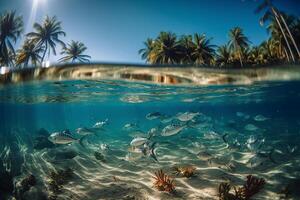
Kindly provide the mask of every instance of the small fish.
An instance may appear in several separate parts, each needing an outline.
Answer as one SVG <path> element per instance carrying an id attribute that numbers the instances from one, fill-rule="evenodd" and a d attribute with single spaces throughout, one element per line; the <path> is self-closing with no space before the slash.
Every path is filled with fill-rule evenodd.
<path id="1" fill-rule="evenodd" d="M 162 136 L 170 136 L 175 135 L 179 133 L 188 126 L 186 125 L 175 124 L 171 124 L 169 125 L 164 128 L 163 129 L 161 133 Z"/>
<path id="2" fill-rule="evenodd" d="M 255 121 L 259 121 L 260 122 L 268 120 L 269 118 L 266 117 L 262 115 L 257 115 L 253 118 Z"/>
<path id="3" fill-rule="evenodd" d="M 79 140 L 79 139 L 76 138 L 71 134 L 69 130 L 66 130 L 62 132 L 56 132 L 51 134 L 48 138 L 49 141 L 55 144 L 69 144 Z"/>
<path id="4" fill-rule="evenodd" d="M 250 131 L 256 131 L 260 129 L 256 126 L 252 124 L 247 124 L 244 128 L 245 130 Z"/>
<path id="5" fill-rule="evenodd" d="M 291 154 L 295 152 L 298 148 L 298 146 L 293 146 L 292 148 L 289 144 L 287 147 L 287 150 L 290 155 Z"/>
<path id="6" fill-rule="evenodd" d="M 156 161 L 158 162 L 158 160 L 156 156 L 155 150 L 156 150 L 155 148 L 156 142 L 154 142 L 151 144 L 150 144 L 147 142 L 142 145 L 138 146 L 132 146 L 127 150 L 131 153 L 141 154 L 145 156 L 151 157 L 152 158 Z"/>
<path id="7" fill-rule="evenodd" d="M 213 131 L 209 131 L 209 132 L 204 133 L 204 139 L 213 140 L 222 138 L 221 137 L 221 135 Z"/>
<path id="8" fill-rule="evenodd" d="M 140 137 L 136 138 L 135 138 L 131 141 L 130 145 L 135 147 L 143 145 L 147 142 L 148 142 L 148 138 Z"/>
<path id="9" fill-rule="evenodd" d="M 129 131 L 134 130 L 138 128 L 138 125 L 135 123 L 128 123 L 124 125 L 123 128 L 124 130 Z"/>
<path id="10" fill-rule="evenodd" d="M 240 112 L 236 112 L 236 116 L 239 117 L 244 117 L 246 115 L 244 113 Z"/>
<path id="11" fill-rule="evenodd" d="M 101 128 L 106 125 L 108 124 L 108 119 L 103 120 L 105 121 L 96 122 L 93 127 L 94 128 Z"/>
<path id="12" fill-rule="evenodd" d="M 186 112 L 184 113 L 178 113 L 177 115 L 177 119 L 183 122 L 186 122 L 191 120 L 195 117 L 201 114 L 198 112 L 193 113 L 195 112 Z"/>
<path id="13" fill-rule="evenodd" d="M 272 154 L 273 154 L 274 150 L 269 151 L 271 152 L 266 152 L 260 151 L 262 152 L 256 152 L 254 156 L 250 158 L 248 162 L 250 163 L 251 167 L 256 167 L 264 165 L 265 162 L 270 161 L 275 164 L 278 163 L 273 159 Z"/>
<path id="14" fill-rule="evenodd" d="M 92 135 L 97 133 L 99 130 L 99 128 L 90 128 L 82 127 L 77 129 L 76 128 L 76 133 L 82 136 Z"/>
<path id="15" fill-rule="evenodd" d="M 150 113 L 146 115 L 146 119 L 151 120 L 157 119 L 163 116 L 162 115 L 162 114 L 158 112 L 154 112 Z"/>
<path id="16" fill-rule="evenodd" d="M 100 149 L 103 151 L 105 151 L 109 149 L 109 146 L 106 144 L 100 144 Z"/>
<path id="17" fill-rule="evenodd" d="M 158 135 L 159 131 L 159 128 L 154 127 L 156 128 L 151 128 L 147 133 L 150 138 L 154 136 Z"/>

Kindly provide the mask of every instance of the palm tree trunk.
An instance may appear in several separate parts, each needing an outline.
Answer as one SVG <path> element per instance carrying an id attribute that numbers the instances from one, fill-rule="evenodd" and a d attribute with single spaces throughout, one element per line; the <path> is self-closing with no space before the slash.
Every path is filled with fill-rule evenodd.
<path id="1" fill-rule="evenodd" d="M 280 17 L 284 24 L 286 29 L 287 29 L 288 32 L 292 42 L 297 52 L 299 59 L 300 57 L 300 53 L 297 45 L 292 34 L 291 35 L 290 29 L 286 23 L 286 22 L 283 16 L 279 13 Z"/>
<path id="2" fill-rule="evenodd" d="M 293 62 L 295 62 L 295 59 L 292 51 L 288 41 L 285 33 L 278 18 L 278 14 L 277 13 L 273 7 L 271 7 L 271 9 L 274 15 L 276 21 L 279 26 L 280 29 L 282 33 L 288 48 L 292 58 Z"/>
<path id="3" fill-rule="evenodd" d="M 241 67 L 243 67 L 242 57 L 240 51 L 238 51 L 239 60 L 240 60 Z"/>
<path id="4" fill-rule="evenodd" d="M 43 63 L 47 50 L 48 46 L 46 41 L 45 49 L 41 60 L 41 65 L 43 65 Z"/>
<path id="5" fill-rule="evenodd" d="M 289 63 L 290 61 L 290 59 L 287 51 L 286 48 L 282 48 L 284 49 L 284 52 L 288 61 Z"/>

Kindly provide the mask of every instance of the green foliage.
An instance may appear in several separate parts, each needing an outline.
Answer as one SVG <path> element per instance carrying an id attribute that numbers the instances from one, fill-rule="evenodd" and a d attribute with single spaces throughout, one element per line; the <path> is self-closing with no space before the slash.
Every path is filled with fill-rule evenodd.
<path id="1" fill-rule="evenodd" d="M 82 42 L 74 41 L 72 39 L 71 43 L 64 47 L 62 52 L 61 53 L 62 55 L 66 55 L 59 60 L 61 62 L 67 62 L 71 61 L 72 63 L 77 61 L 78 62 L 89 62 L 90 56 L 83 54 L 84 50 L 85 52 L 87 48 Z"/>

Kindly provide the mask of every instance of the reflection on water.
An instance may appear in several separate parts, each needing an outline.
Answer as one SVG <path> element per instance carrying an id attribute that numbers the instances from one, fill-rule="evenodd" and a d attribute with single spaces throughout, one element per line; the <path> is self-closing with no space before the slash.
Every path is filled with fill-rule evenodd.
<path id="1" fill-rule="evenodd" d="M 284 70 L 274 69 L 247 70 L 244 74 L 238 75 L 236 71 L 222 71 L 217 76 L 213 75 L 217 71 L 204 69 L 206 75 L 196 69 L 142 68 L 127 67 L 103 68 L 90 66 L 81 68 L 51 68 L 12 73 L 1 77 L 1 82 L 23 80 L 44 79 L 49 81 L 33 81 L 15 84 L 3 84 L 0 89 L 0 199 L 9 199 L 13 196 L 18 199 L 158 199 L 219 199 L 219 185 L 227 183 L 242 189 L 248 174 L 264 179 L 266 183 L 252 199 L 299 199 L 300 128 L 300 83 L 298 79 L 298 70 L 286 68 Z M 160 187 L 154 184 L 155 173 L 162 169 L 175 184 L 175 192 L 170 193 L 159 191 Z M 221 85 L 223 80 L 234 80 L 231 84 Z M 237 84 L 236 80 L 242 80 L 253 84 Z M 233 187 L 229 193 L 234 194 Z"/>

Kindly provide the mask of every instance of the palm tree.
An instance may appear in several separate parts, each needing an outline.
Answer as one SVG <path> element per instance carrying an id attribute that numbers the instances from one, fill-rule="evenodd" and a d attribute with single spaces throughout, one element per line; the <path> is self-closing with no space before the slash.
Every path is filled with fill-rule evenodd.
<path id="1" fill-rule="evenodd" d="M 16 16 L 16 12 L 14 11 L 10 11 L 0 16 L 0 62 L 5 65 L 9 66 L 12 65 L 12 60 L 10 54 L 11 52 L 14 56 L 15 55 L 15 51 L 13 45 L 13 43 L 15 43 L 22 32 L 23 30 L 23 21 L 21 16 Z"/>
<path id="2" fill-rule="evenodd" d="M 209 39 L 206 39 L 206 37 L 204 34 L 200 35 L 198 34 L 194 34 L 194 43 L 195 47 L 193 52 L 192 53 L 193 60 L 195 61 L 195 64 L 200 65 L 204 64 L 205 65 L 210 65 L 214 57 L 215 51 L 214 49 L 215 45 L 211 45 Z"/>
<path id="3" fill-rule="evenodd" d="M 248 58 L 249 62 L 253 64 L 254 65 L 265 64 L 267 60 L 266 60 L 262 51 L 264 50 L 258 46 L 253 46 L 255 47 L 252 47 L 249 53 Z"/>
<path id="4" fill-rule="evenodd" d="M 159 36 L 156 39 L 154 45 L 152 62 L 156 64 L 175 64 L 180 62 L 180 47 L 175 34 L 170 32 L 160 32 Z"/>
<path id="5" fill-rule="evenodd" d="M 41 58 L 40 54 L 44 51 L 43 47 L 36 45 L 33 41 L 26 39 L 23 44 L 22 48 L 17 51 L 16 61 L 16 65 L 20 67 L 23 63 L 23 67 L 27 67 L 30 61 L 32 65 L 36 66 L 41 63 Z"/>
<path id="6" fill-rule="evenodd" d="M 298 53 L 298 54 L 300 58 L 300 54 L 298 48 L 290 31 L 286 23 L 284 18 L 283 18 L 281 13 L 278 10 L 272 3 L 271 0 L 264 0 L 257 8 L 254 13 L 258 13 L 262 11 L 262 10 L 266 10 L 266 11 L 260 20 L 260 24 L 262 25 L 273 17 L 276 22 L 278 25 L 281 31 L 281 33 L 284 38 L 286 44 L 288 48 L 290 54 L 292 58 L 293 62 L 295 62 L 295 59 L 292 50 L 288 41 L 287 35 L 283 28 L 282 23 L 283 23 L 289 34 L 295 48 Z"/>
<path id="7" fill-rule="evenodd" d="M 278 45 L 277 52 L 277 57 L 280 59 L 284 57 L 289 61 L 290 59 L 290 54 L 288 54 L 287 48 L 288 48 L 287 46 L 280 28 L 278 24 L 273 17 L 274 20 L 271 21 L 267 27 L 267 31 L 272 34 L 271 35 L 272 40 L 277 41 L 276 44 Z M 274 45 L 274 42 L 273 43 Z"/>
<path id="8" fill-rule="evenodd" d="M 64 47 L 62 52 L 61 53 L 62 55 L 66 55 L 59 60 L 61 62 L 66 62 L 71 61 L 72 63 L 77 61 L 78 62 L 89 62 L 89 59 L 92 58 L 88 55 L 83 54 L 86 50 L 87 48 L 83 43 L 78 41 L 73 41 L 72 39 L 71 43 Z"/>
<path id="9" fill-rule="evenodd" d="M 56 17 L 55 16 L 51 18 L 51 17 L 47 16 L 44 21 L 42 25 L 38 23 L 34 23 L 34 28 L 36 32 L 31 32 L 27 34 L 28 38 L 29 38 L 39 46 L 45 47 L 44 48 L 44 50 L 41 62 L 43 62 L 47 51 L 48 53 L 48 57 L 49 59 L 51 49 L 55 56 L 56 54 L 56 49 L 55 51 L 56 45 L 57 43 L 63 46 L 64 47 L 65 46 L 64 42 L 59 39 L 60 36 L 64 36 L 66 35 L 64 31 L 62 31 L 61 22 L 57 21 Z"/>
<path id="10" fill-rule="evenodd" d="M 192 55 L 195 50 L 195 44 L 194 44 L 192 35 L 183 35 L 180 39 L 179 44 L 180 42 L 180 50 L 182 55 L 181 56 L 181 63 L 184 64 L 193 64 L 194 62 L 193 57 Z"/>
<path id="11" fill-rule="evenodd" d="M 228 45 L 221 45 L 223 46 L 219 46 L 217 50 L 217 59 L 216 61 L 218 65 L 222 67 L 222 66 L 226 66 L 230 64 L 231 62 L 231 55 L 229 50 Z"/>
<path id="12" fill-rule="evenodd" d="M 237 55 L 240 61 L 240 65 L 243 66 L 243 61 L 242 54 L 243 48 L 247 48 L 248 47 L 250 42 L 247 37 L 243 34 L 243 30 L 241 28 L 237 27 L 231 29 L 229 33 L 230 40 L 229 43 L 229 48 L 233 53 Z"/>
<path id="13" fill-rule="evenodd" d="M 145 62 L 153 63 L 153 52 L 155 41 L 153 39 L 149 38 L 144 43 L 145 48 L 141 49 L 138 51 L 142 58 L 143 59 L 147 61 Z"/>

